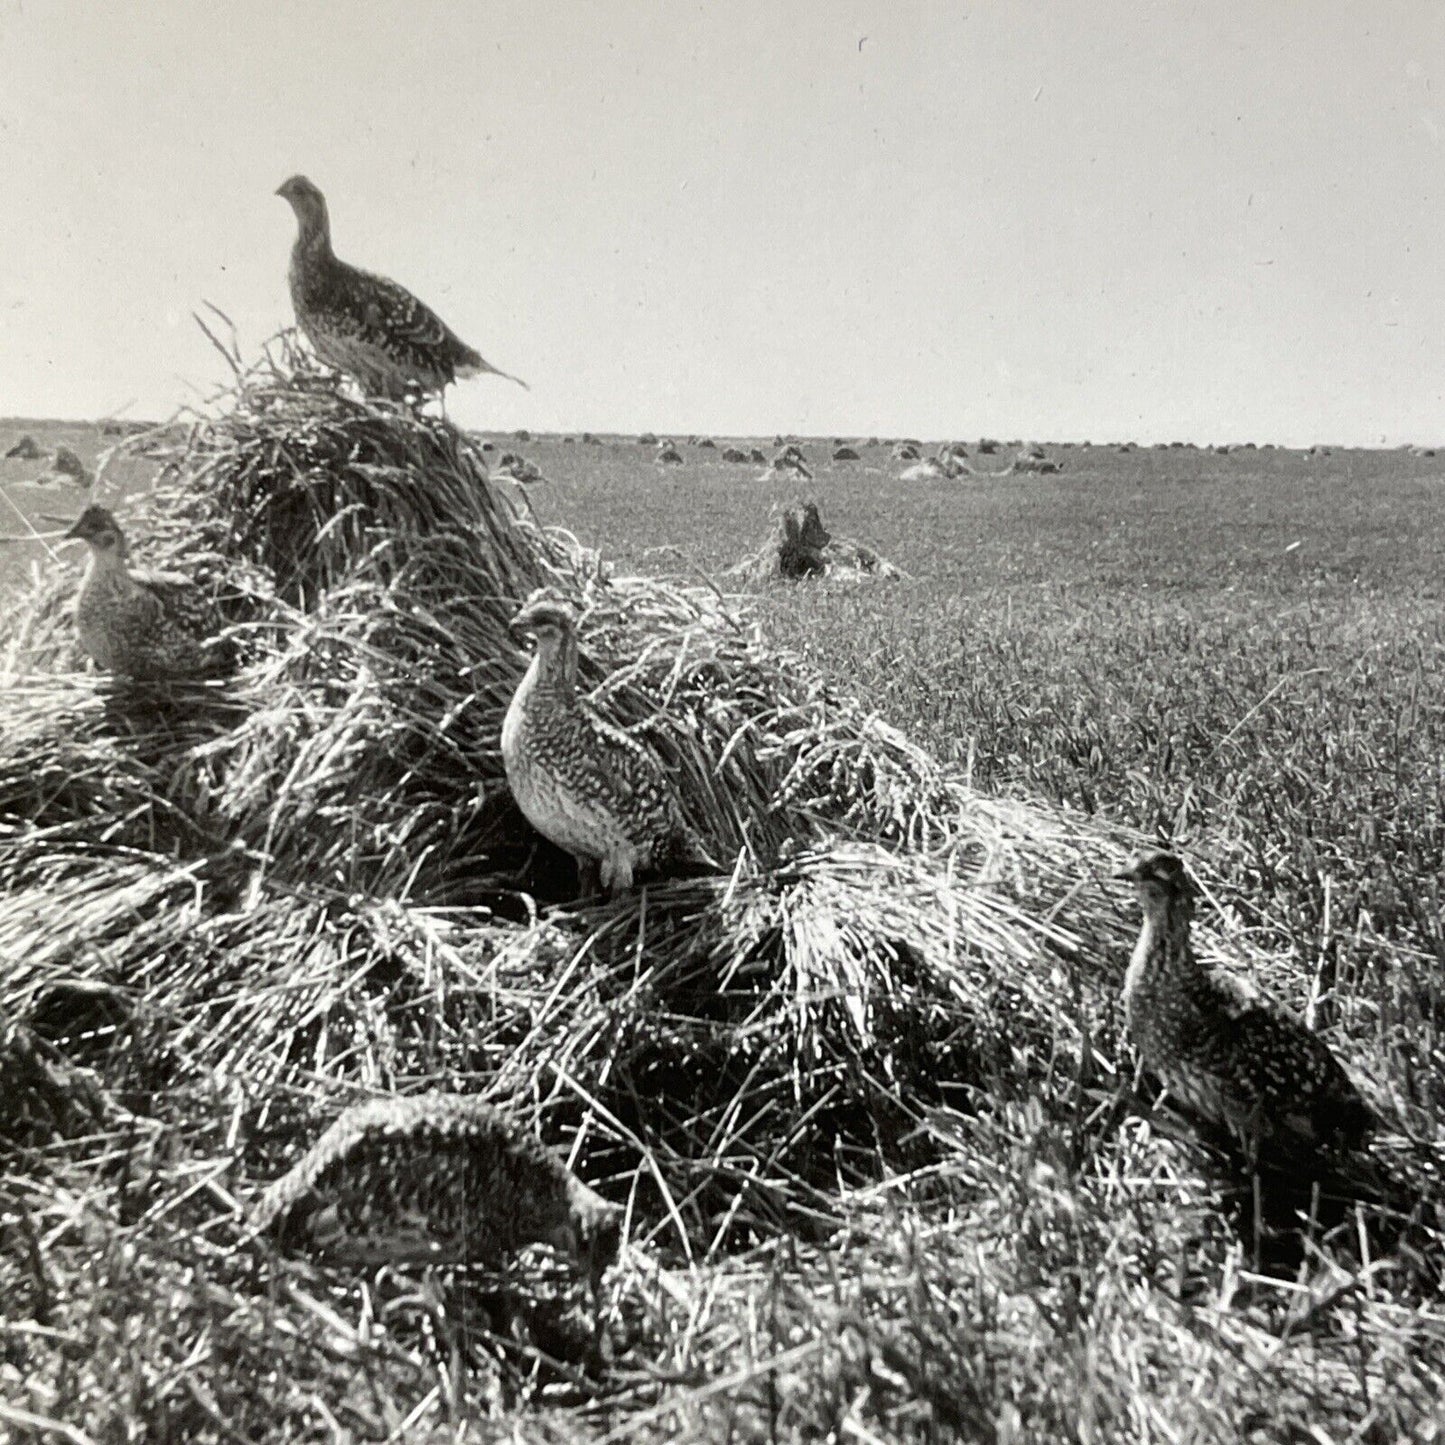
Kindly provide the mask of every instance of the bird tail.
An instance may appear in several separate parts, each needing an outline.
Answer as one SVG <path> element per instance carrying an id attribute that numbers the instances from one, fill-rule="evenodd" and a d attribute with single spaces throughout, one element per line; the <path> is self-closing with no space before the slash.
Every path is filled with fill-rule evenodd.
<path id="1" fill-rule="evenodd" d="M 457 366 L 456 375 L 460 380 L 483 374 L 493 374 L 513 382 L 530 391 L 529 385 L 520 378 L 493 366 L 478 354 L 474 360 L 470 359 Z"/>

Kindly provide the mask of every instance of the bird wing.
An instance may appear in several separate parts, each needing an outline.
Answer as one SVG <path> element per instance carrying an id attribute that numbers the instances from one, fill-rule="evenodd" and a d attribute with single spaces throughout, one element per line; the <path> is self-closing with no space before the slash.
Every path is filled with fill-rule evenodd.
<path id="1" fill-rule="evenodd" d="M 324 290 L 310 299 L 308 308 L 325 319 L 325 325 L 336 328 L 365 345 L 374 346 L 391 355 L 400 354 L 428 371 L 449 371 L 481 360 L 431 308 L 399 283 L 339 260 L 329 269 Z"/>
<path id="2" fill-rule="evenodd" d="M 174 595 L 175 579 L 168 578 L 166 574 L 153 574 L 140 570 L 133 570 L 130 575 L 137 585 L 133 592 L 135 614 L 148 626 L 156 626 L 164 620 L 168 612 L 168 601 Z"/>
<path id="3" fill-rule="evenodd" d="M 595 743 L 577 763 L 586 770 L 601 795 L 617 802 L 619 811 L 638 820 L 642 830 L 649 838 L 676 830 L 680 823 L 676 801 L 661 765 L 650 751 L 633 737 L 589 711 L 584 713 Z"/>
<path id="4" fill-rule="evenodd" d="M 1257 994 L 1229 975 L 1215 973 L 1209 980 L 1216 1007 L 1205 1012 L 1209 1023 L 1195 1035 L 1191 1052 L 1193 1065 L 1218 1081 L 1222 1110 L 1232 1124 L 1247 1133 L 1263 1131 L 1278 1145 L 1314 1151 L 1332 1138 L 1359 1136 L 1371 1114 L 1358 1090 L 1327 1044 L 1294 1014 L 1272 999 Z"/>
<path id="5" fill-rule="evenodd" d="M 165 621 L 196 637 L 204 637 L 216 629 L 216 620 L 210 601 L 190 577 L 177 573 L 146 569 L 133 569 L 131 574 L 138 587 L 138 597 L 144 598 L 149 621 L 154 624 Z"/>

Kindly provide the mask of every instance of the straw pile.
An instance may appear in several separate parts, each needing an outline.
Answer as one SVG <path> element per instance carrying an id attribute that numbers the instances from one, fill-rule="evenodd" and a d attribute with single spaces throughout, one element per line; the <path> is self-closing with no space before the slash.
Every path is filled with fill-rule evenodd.
<path id="1" fill-rule="evenodd" d="M 0 956 L 7 958 L 0 1074 L 28 1105 L 1 1118 L 0 1297 L 12 1322 L 0 1359 L 0 1420 L 29 1429 L 64 1420 L 99 1441 L 140 1424 L 152 1439 L 442 1438 L 445 1423 L 525 1409 L 538 1438 L 580 1439 L 619 1420 L 660 1439 L 720 1429 L 718 1380 L 751 1418 L 764 1381 L 796 1380 L 798 1438 L 812 1438 L 821 1377 L 859 1384 L 875 1346 L 922 1380 L 975 1326 L 916 1299 L 890 1210 L 916 1194 L 940 1259 L 974 1249 L 963 1203 L 998 1196 L 999 1178 L 958 1139 L 1031 1096 L 1020 1138 L 1053 1137 L 1115 1073 L 1117 984 L 1130 921 L 1098 880 L 1131 840 L 1052 811 L 980 796 L 785 654 L 713 593 L 642 578 L 612 578 L 568 535 L 541 530 L 490 484 L 479 446 L 445 421 L 347 397 L 309 373 L 269 361 L 243 377 L 217 416 L 165 436 L 161 484 L 125 520 L 143 561 L 202 578 L 226 613 L 243 663 L 230 680 L 155 692 L 75 671 L 65 604 L 77 574 L 57 569 L 15 608 L 7 626 L 0 754 Z M 357 1278 L 255 1257 L 241 1210 L 343 1106 L 370 1093 L 429 1087 L 478 1091 L 566 1151 L 583 1178 L 628 1208 L 634 1252 L 616 1285 L 611 1364 L 601 1361 L 552 1294 L 530 1294 L 501 1325 L 466 1290 L 373 1297 Z M 506 796 L 498 745 L 501 717 L 525 664 L 505 628 L 516 601 L 546 582 L 581 604 L 583 671 L 607 714 L 646 738 L 674 770 L 689 820 L 730 873 L 663 885 L 590 909 L 536 907 L 571 895 L 570 861 L 533 838 Z M 879 1269 L 827 1297 L 825 1250 L 851 1227 L 879 1254 Z M 1006 1262 L 978 1284 L 981 1311 L 1022 1308 Z M 972 1386 L 962 1379 L 930 1418 L 967 1417 Z M 773 1321 L 765 1366 L 746 1340 L 759 1308 Z M 1187 1240 L 1199 1213 L 1174 1210 L 1166 1231 Z M 808 1320 L 819 1333 L 807 1352 L 785 1343 Z"/>
<path id="2" fill-rule="evenodd" d="M 773 581 L 824 577 L 837 581 L 892 580 L 902 575 L 899 569 L 866 543 L 833 534 L 824 526 L 817 503 L 810 500 L 772 508 L 773 526 L 762 546 L 729 569 L 729 575 L 754 586 Z"/>

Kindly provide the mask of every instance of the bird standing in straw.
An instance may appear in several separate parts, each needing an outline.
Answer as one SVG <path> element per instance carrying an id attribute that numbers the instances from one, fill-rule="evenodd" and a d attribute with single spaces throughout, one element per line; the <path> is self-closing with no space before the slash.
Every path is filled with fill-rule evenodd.
<path id="1" fill-rule="evenodd" d="M 252 1215 L 256 1231 L 272 1234 L 282 1246 L 308 1249 L 337 1264 L 356 1266 L 447 1264 L 501 1265 L 510 1254 L 534 1242 L 549 1245 L 578 1265 L 594 1291 L 620 1249 L 622 1211 L 585 1185 L 539 1140 L 472 1095 L 431 1092 L 413 1097 L 375 1100 L 347 1109 L 285 1175 L 266 1188 Z"/>
<path id="2" fill-rule="evenodd" d="M 1137 1054 L 1179 1104 L 1208 1123 L 1224 1128 L 1242 1145 L 1249 1161 L 1277 1165 L 1330 1161 L 1361 1147 L 1379 1120 L 1328 1046 L 1283 1006 L 1197 959 L 1190 942 L 1195 888 L 1178 856 L 1162 851 L 1137 853 L 1117 876 L 1134 883 L 1143 911 L 1143 925 L 1126 974 L 1124 997 L 1128 1030 Z"/>
<path id="3" fill-rule="evenodd" d="M 342 262 L 333 252 L 327 206 L 322 192 L 304 175 L 289 178 L 276 192 L 291 204 L 299 225 L 289 267 L 290 292 L 298 324 L 323 363 L 353 377 L 368 394 L 394 399 L 438 393 L 458 379 L 489 372 L 527 387 L 525 382 L 496 368 L 458 338 L 432 310 L 398 283 Z"/>
<path id="4" fill-rule="evenodd" d="M 657 759 L 631 736 L 597 716 L 577 695 L 576 613 L 571 605 L 544 589 L 534 593 L 512 619 L 513 632 L 535 638 L 535 654 L 509 705 L 502 728 L 501 745 L 509 785 L 520 810 L 541 834 L 576 857 L 585 896 L 595 872 L 609 894 L 628 891 L 638 870 L 691 861 L 714 867 L 681 816 L 676 795 Z"/>
<path id="5" fill-rule="evenodd" d="M 218 623 L 211 605 L 188 578 L 130 569 L 127 539 L 112 514 L 101 505 L 88 506 L 66 534 L 67 539 L 84 541 L 89 549 L 88 563 L 75 605 L 75 623 L 82 648 L 106 671 L 139 679 L 197 678 L 219 670 L 225 659 L 208 639 Z"/>

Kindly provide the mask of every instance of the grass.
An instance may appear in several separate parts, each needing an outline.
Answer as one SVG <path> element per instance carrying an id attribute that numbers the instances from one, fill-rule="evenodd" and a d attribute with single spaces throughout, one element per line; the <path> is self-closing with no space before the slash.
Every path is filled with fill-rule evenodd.
<path id="1" fill-rule="evenodd" d="M 1238 1234 L 1234 1180 L 1200 1144 L 1110 1105 L 1127 1078 L 1116 995 L 1132 910 L 1100 877 L 1132 829 L 1174 839 L 1198 858 L 1211 895 L 1205 942 L 1313 1013 L 1352 1066 L 1419 1136 L 1441 1140 L 1442 577 L 1445 484 L 1430 460 L 1397 453 L 1063 449 L 1063 476 L 898 486 L 884 449 L 816 470 L 824 521 L 900 564 L 904 581 L 771 588 L 756 599 L 759 636 L 700 590 L 642 581 L 601 586 L 568 540 L 520 530 L 470 479 L 468 454 L 443 430 L 401 428 L 279 387 L 306 435 L 249 402 L 178 456 L 147 526 L 159 561 L 245 554 L 231 584 L 248 668 L 180 714 L 118 705 L 64 657 L 65 631 L 42 608 L 0 741 L 0 946 L 16 958 L 3 995 L 41 1050 L 8 1054 L 7 1096 L 62 1110 L 13 1128 L 0 1243 L 0 1400 L 20 1438 L 159 1439 L 1236 1440 L 1429 1438 L 1445 1388 L 1445 1309 L 1433 1278 L 1354 1229 L 1320 1231 L 1286 1272 Z M 609 1285 L 606 1358 L 596 1359 L 543 1301 L 499 1328 L 464 1289 L 426 1292 L 253 1257 L 239 1237 L 236 1208 L 356 1091 L 441 1084 L 480 1089 L 534 1123 L 630 1213 L 633 1249 Z M 516 821 L 492 810 L 496 721 L 518 667 L 497 628 L 506 596 L 551 573 L 588 597 L 591 678 L 678 765 L 694 822 L 744 860 L 736 877 L 664 886 L 610 908 L 531 915 L 518 905 Z M 654 467 L 650 447 L 521 444 L 552 480 L 531 498 L 616 565 L 706 578 L 757 548 L 794 492 L 687 445 L 685 467 Z M 340 490 L 297 510 L 293 485 L 320 446 Z M 275 546 L 338 510 L 364 520 L 321 548 Z M 557 883 L 545 857 L 526 877 L 543 899 Z M 63 1101 L 93 1098 L 95 1117 L 70 1118 Z"/>

